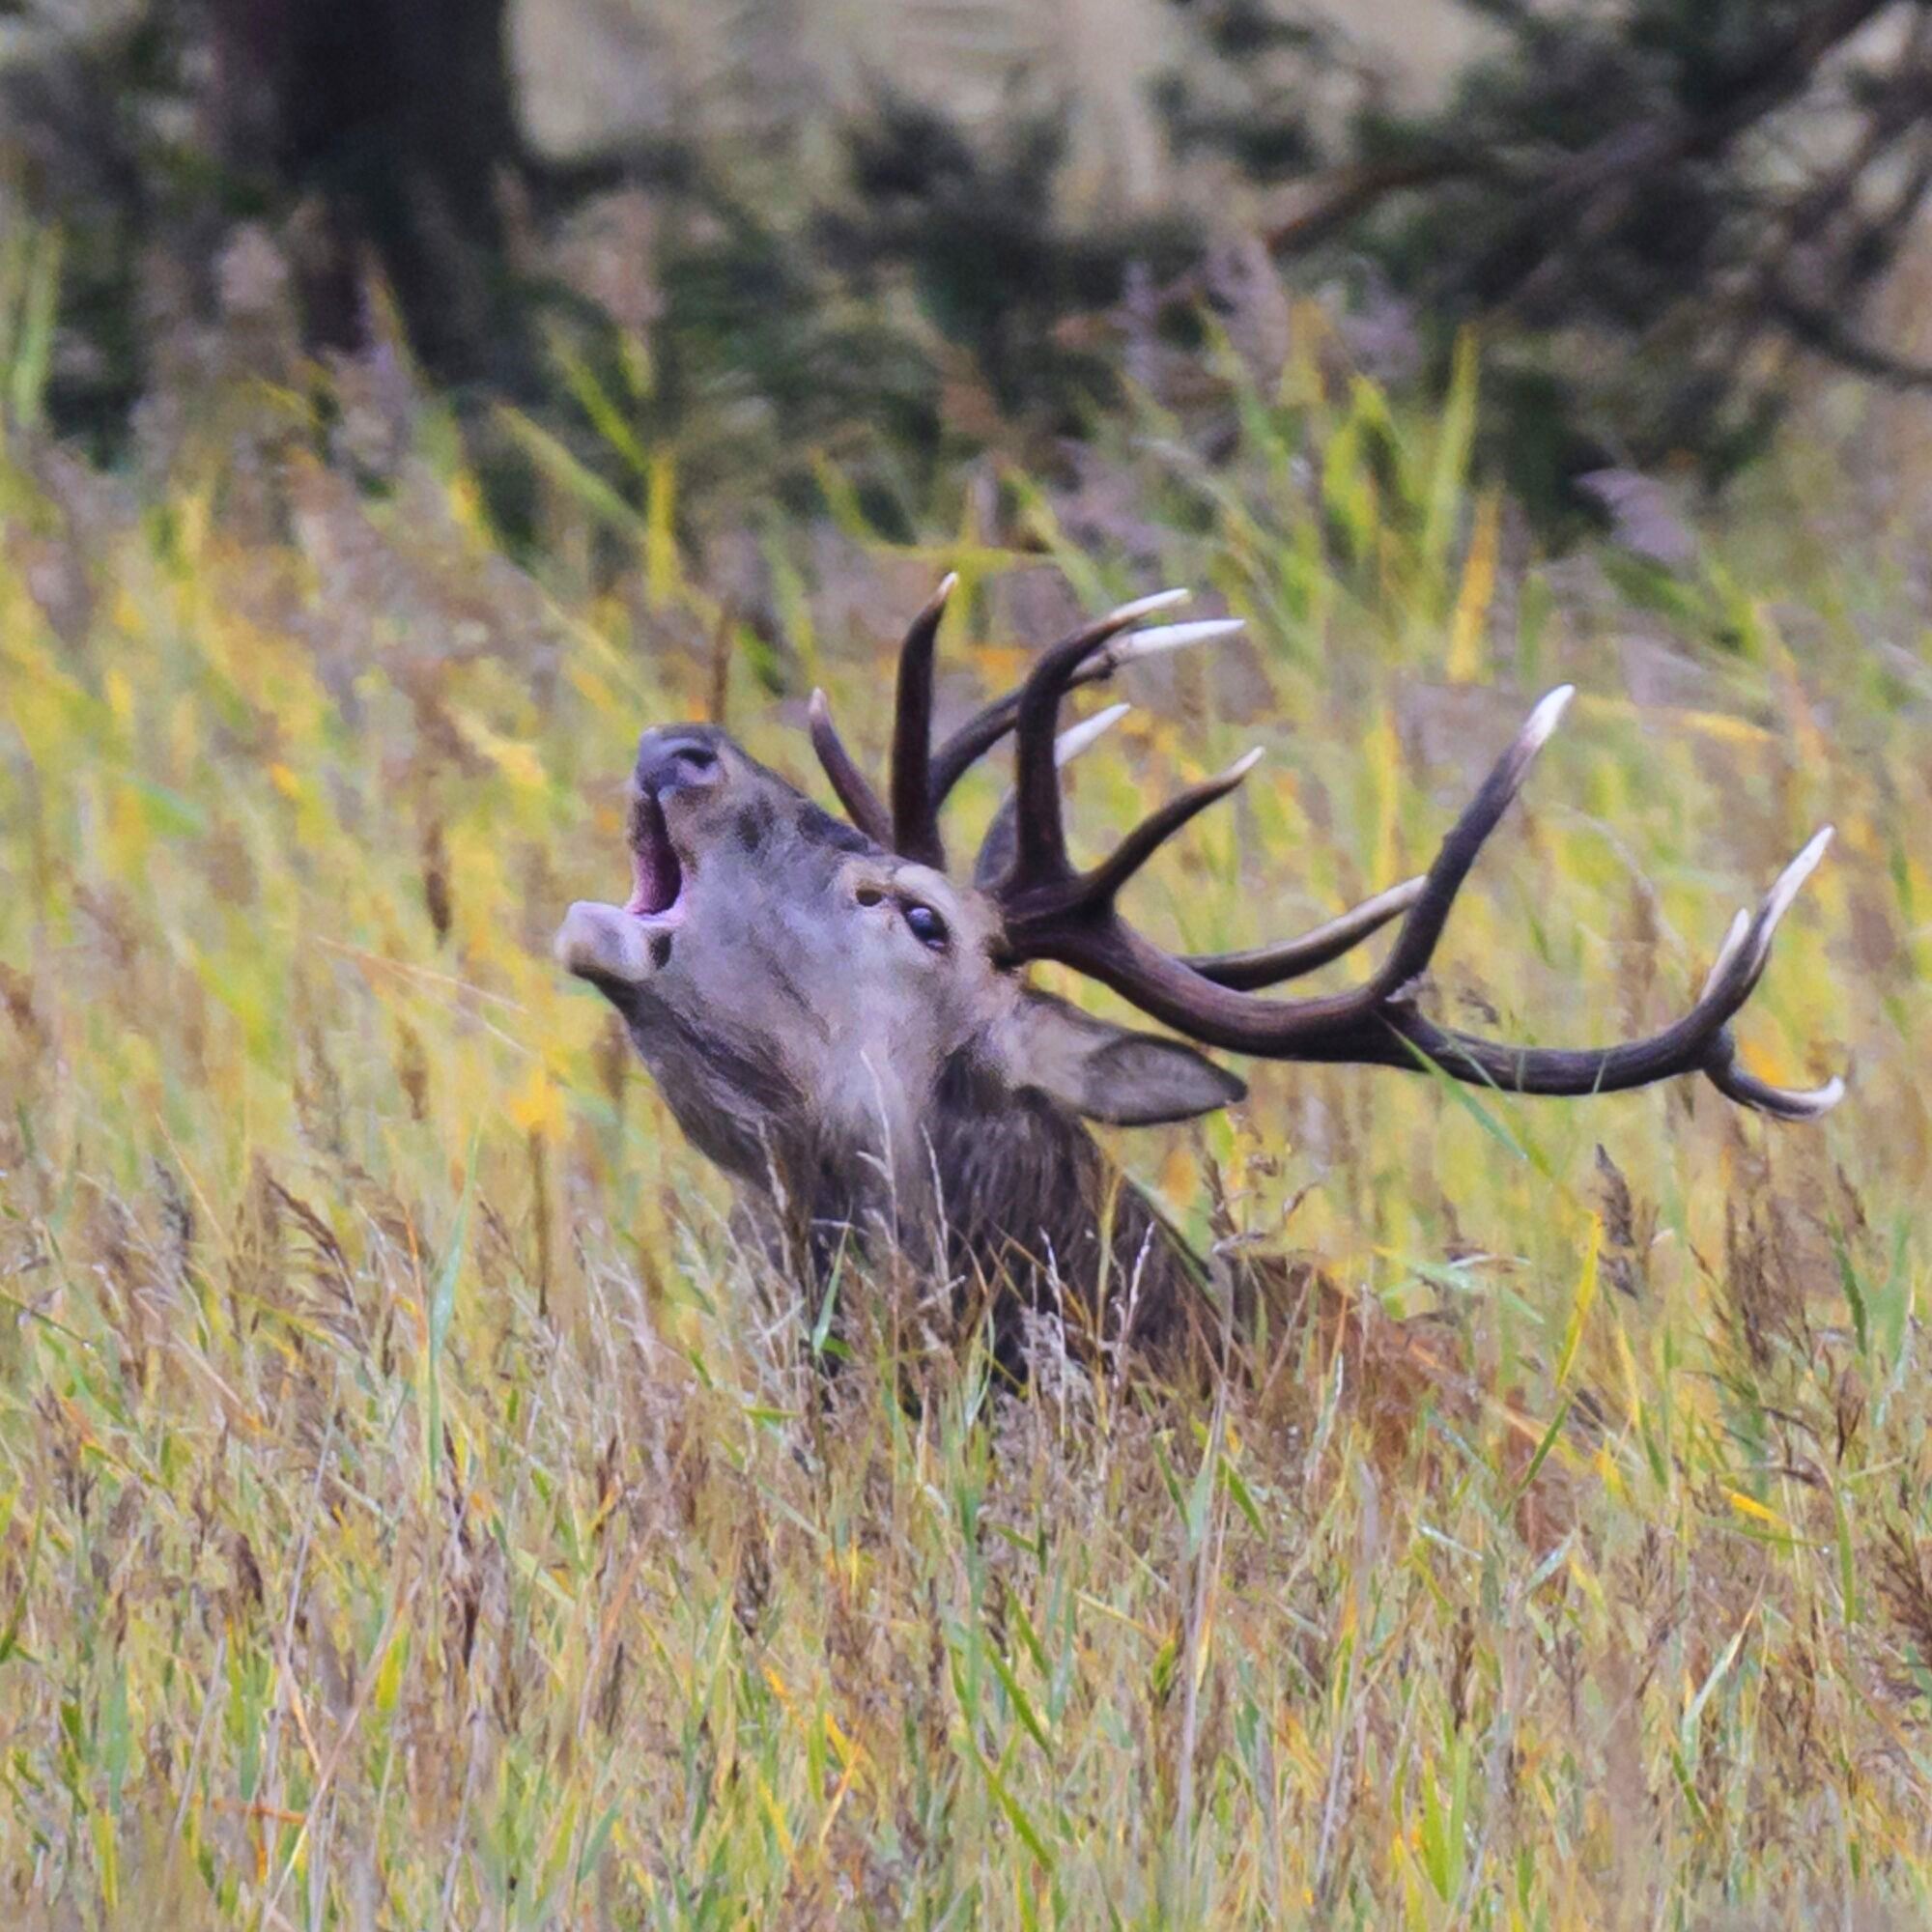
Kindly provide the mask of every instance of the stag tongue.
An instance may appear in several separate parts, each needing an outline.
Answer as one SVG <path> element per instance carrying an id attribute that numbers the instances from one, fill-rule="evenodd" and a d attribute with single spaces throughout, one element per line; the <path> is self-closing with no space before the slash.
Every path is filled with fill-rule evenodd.
<path id="1" fill-rule="evenodd" d="M 634 889 L 625 910 L 635 916 L 649 917 L 668 912 L 678 898 L 682 886 L 681 867 L 669 839 L 660 802 L 654 793 L 646 793 L 638 800 L 632 815 L 631 838 Z"/>

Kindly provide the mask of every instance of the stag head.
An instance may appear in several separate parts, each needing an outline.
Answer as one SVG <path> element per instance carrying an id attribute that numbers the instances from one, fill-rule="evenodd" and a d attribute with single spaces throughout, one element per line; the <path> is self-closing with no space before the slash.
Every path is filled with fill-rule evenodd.
<path id="1" fill-rule="evenodd" d="M 1065 850 L 1058 769 L 1126 707 L 1060 732 L 1062 698 L 1147 655 L 1232 635 L 1235 621 L 1148 626 L 1179 593 L 1128 604 L 1041 653 L 1028 678 L 935 748 L 930 732 L 933 649 L 951 578 L 907 632 L 900 659 L 890 785 L 883 801 L 861 773 L 814 694 L 810 737 L 848 821 L 836 819 L 714 727 L 683 724 L 645 732 L 631 783 L 632 893 L 625 905 L 575 904 L 556 941 L 559 960 L 611 999 L 688 1135 L 758 1204 L 804 1228 L 875 1228 L 957 1263 L 963 1227 L 972 1262 L 1041 1259 L 1057 1275 L 1100 1249 L 1099 1161 L 1078 1119 L 1132 1124 L 1184 1119 L 1240 1098 L 1242 1084 L 1199 1050 L 1425 1070 L 1524 1094 L 1585 1095 L 1701 1073 L 1736 1103 L 1785 1119 L 1810 1119 L 1837 1101 L 1841 1083 L 1799 1092 L 1766 1084 L 1739 1065 L 1730 1022 L 1765 972 L 1774 929 L 1831 837 L 1814 837 L 1752 914 L 1738 914 L 1698 1000 L 1678 1023 L 1646 1039 L 1588 1050 L 1517 1046 L 1440 1027 L 1421 1012 L 1417 993 L 1460 886 L 1569 701 L 1567 687 L 1539 702 L 1421 876 L 1387 890 L 1316 931 L 1243 954 L 1180 957 L 1162 951 L 1125 923 L 1118 895 L 1160 844 L 1241 781 L 1255 754 L 1155 811 L 1094 868 L 1077 870 Z M 1016 786 L 989 830 L 968 880 L 948 871 L 940 809 L 964 771 L 1010 733 L 1016 738 Z M 1105 983 L 1182 1038 L 1111 1026 L 1027 985 L 1025 968 L 1050 958 Z M 1353 990 L 1295 1001 L 1265 994 L 1400 920 L 1388 957 Z M 1135 1196 L 1115 1236 L 1145 1246 L 1154 1217 Z"/>

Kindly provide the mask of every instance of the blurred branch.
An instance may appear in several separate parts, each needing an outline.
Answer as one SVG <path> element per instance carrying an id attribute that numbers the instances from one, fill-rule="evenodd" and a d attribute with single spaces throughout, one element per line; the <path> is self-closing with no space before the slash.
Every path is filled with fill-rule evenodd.
<path id="1" fill-rule="evenodd" d="M 1405 159 L 1349 167 L 1307 185 L 1302 193 L 1303 207 L 1263 230 L 1263 240 L 1269 252 L 1278 258 L 1306 252 L 1330 240 L 1393 194 L 1435 185 L 1484 172 L 1476 156 L 1445 150 Z"/>
<path id="2" fill-rule="evenodd" d="M 1772 294 L 1776 313 L 1787 329 L 1804 346 L 1825 355 L 1855 373 L 1898 388 L 1932 388 L 1932 364 L 1906 358 L 1862 340 L 1841 318 L 1780 288 Z"/>
<path id="3" fill-rule="evenodd" d="M 1534 303 L 1570 260 L 1601 242 L 1628 217 L 1643 193 L 1660 176 L 1692 159 L 1709 159 L 1803 91 L 1826 58 L 1891 4 L 1894 0 L 1835 0 L 1709 92 L 1720 103 L 1700 117 L 1672 113 L 1616 128 L 1570 159 L 1520 206 L 1503 240 L 1446 279 L 1479 295 L 1488 305 Z"/>
<path id="4" fill-rule="evenodd" d="M 1527 248 L 1548 261 L 1551 249 L 1567 251 L 1618 217 L 1647 177 L 1688 159 L 1712 156 L 1803 90 L 1827 57 L 1895 0 L 1836 0 L 1831 6 L 1756 58 L 1716 92 L 1724 103 L 1702 117 L 1662 116 L 1616 129 L 1568 160 L 1537 187 L 1516 215 L 1511 238 L 1462 272 L 1466 283 L 1481 287 L 1505 254 Z M 1280 257 L 1306 252 L 1328 241 L 1393 195 L 1466 178 L 1512 173 L 1504 159 L 1467 146 L 1436 144 L 1430 153 L 1342 169 L 1306 189 L 1307 205 L 1264 232 L 1270 252 Z M 1614 209 L 1588 210 L 1593 196 L 1611 193 Z M 1527 25 L 1535 15 L 1516 15 Z"/>

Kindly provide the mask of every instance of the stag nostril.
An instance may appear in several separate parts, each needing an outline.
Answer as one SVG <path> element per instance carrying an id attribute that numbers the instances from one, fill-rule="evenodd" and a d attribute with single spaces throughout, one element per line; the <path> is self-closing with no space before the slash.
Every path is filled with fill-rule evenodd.
<path id="1" fill-rule="evenodd" d="M 639 743 L 635 775 L 638 789 L 648 793 L 707 781 L 720 770 L 720 757 L 715 746 L 703 738 L 693 735 L 662 735 L 648 731 Z"/>

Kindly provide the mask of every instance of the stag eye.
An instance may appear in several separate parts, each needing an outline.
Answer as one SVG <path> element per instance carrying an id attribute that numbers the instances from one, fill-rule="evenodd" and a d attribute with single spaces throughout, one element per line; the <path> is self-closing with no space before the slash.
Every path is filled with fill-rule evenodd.
<path id="1" fill-rule="evenodd" d="M 921 943 L 935 951 L 943 950 L 948 942 L 949 934 L 945 922 L 932 908 L 922 903 L 912 902 L 904 906 L 903 915 L 907 927 Z"/>
<path id="2" fill-rule="evenodd" d="M 860 906 L 868 908 L 875 907 L 881 903 L 885 895 L 879 888 L 867 885 L 857 887 L 854 894 L 855 900 Z"/>

